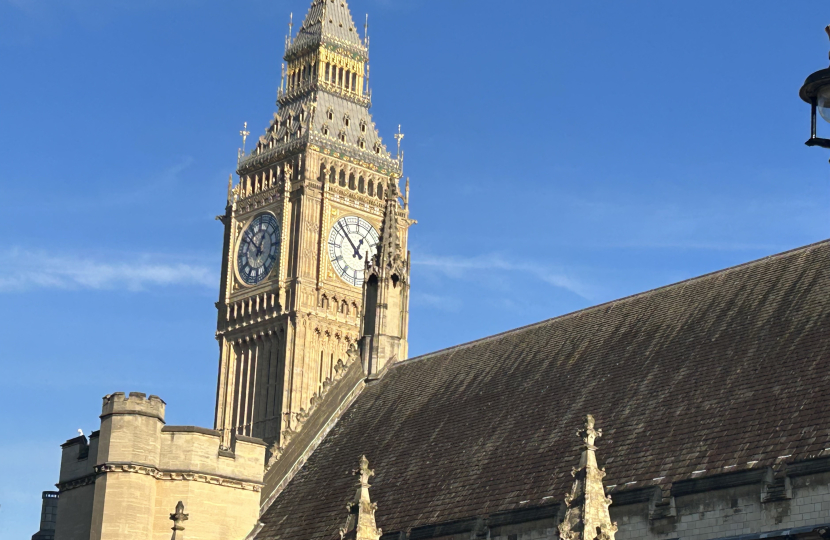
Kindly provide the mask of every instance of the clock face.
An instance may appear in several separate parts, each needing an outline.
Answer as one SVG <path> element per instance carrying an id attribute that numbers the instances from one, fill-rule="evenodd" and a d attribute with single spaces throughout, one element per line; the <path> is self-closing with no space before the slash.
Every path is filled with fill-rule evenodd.
<path id="1" fill-rule="evenodd" d="M 270 214 L 261 214 L 254 219 L 240 237 L 237 258 L 237 267 L 240 278 L 249 285 L 254 285 L 265 279 L 274 265 L 278 257 L 280 242 L 280 230 L 276 218 Z"/>
<path id="2" fill-rule="evenodd" d="M 329 235 L 328 248 L 330 259 L 333 267 L 338 276 L 349 284 L 356 286 L 362 286 L 364 279 L 364 271 L 366 260 L 376 255 L 379 236 L 374 227 L 365 220 L 356 216 L 348 216 L 340 219 L 335 223 Z"/>

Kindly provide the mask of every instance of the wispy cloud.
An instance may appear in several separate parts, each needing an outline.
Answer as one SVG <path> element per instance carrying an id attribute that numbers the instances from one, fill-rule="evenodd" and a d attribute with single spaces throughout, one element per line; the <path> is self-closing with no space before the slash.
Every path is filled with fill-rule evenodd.
<path id="1" fill-rule="evenodd" d="M 158 286 L 195 286 L 216 288 L 217 278 L 209 268 L 196 264 L 164 260 L 150 255 L 118 255 L 104 259 L 67 255 L 51 255 L 41 252 L 13 249 L 5 252 L 0 252 L 0 292 L 16 292 L 40 288 L 59 289 L 91 289 L 98 290 L 120 288 L 136 291 Z"/>
<path id="2" fill-rule="evenodd" d="M 458 312 L 462 305 L 461 300 L 455 297 L 449 296 L 432 294 L 413 291 L 411 299 L 414 305 L 418 305 L 441 311 L 452 312 Z"/>
<path id="3" fill-rule="evenodd" d="M 467 276 L 470 271 L 492 270 L 523 273 L 550 285 L 570 291 L 584 298 L 588 298 L 589 294 L 588 288 L 577 280 L 547 266 L 531 262 L 518 262 L 511 260 L 500 254 L 488 254 L 471 257 L 421 255 L 414 259 L 412 264 L 428 267 L 441 272 L 448 277 L 457 279 Z"/>

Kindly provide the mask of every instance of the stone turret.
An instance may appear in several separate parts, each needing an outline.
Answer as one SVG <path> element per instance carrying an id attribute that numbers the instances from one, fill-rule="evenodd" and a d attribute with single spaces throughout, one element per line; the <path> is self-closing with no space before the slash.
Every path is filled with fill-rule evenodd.
<path id="1" fill-rule="evenodd" d="M 559 526 L 560 539 L 565 540 L 614 540 L 617 529 L 617 524 L 611 522 L 608 508 L 612 502 L 610 496 L 606 496 L 602 481 L 606 472 L 598 468 L 595 453 L 597 449 L 594 445 L 595 440 L 602 435 L 601 430 L 594 429 L 595 421 L 591 415 L 587 415 L 584 428 L 578 431 L 585 445 L 578 468 L 573 469 L 574 482 L 572 489 L 565 499 L 567 508 L 565 518 Z"/>
<path id="2" fill-rule="evenodd" d="M 151 540 L 169 536 L 169 509 L 179 501 L 186 501 L 192 521 L 188 531 L 194 537 L 207 539 L 242 538 L 256 523 L 264 468 L 265 442 L 250 437 L 236 436 L 229 450 L 220 446 L 220 432 L 193 426 L 165 426 L 165 402 L 158 397 L 136 392 L 127 395 L 119 392 L 103 397 L 100 429 L 85 437 L 77 437 L 63 444 L 55 540 Z"/>
<path id="3" fill-rule="evenodd" d="M 407 358 L 408 350 L 407 334 L 408 322 L 410 259 L 409 252 L 404 253 L 400 240 L 400 229 L 405 229 L 409 224 L 400 207 L 398 200 L 400 193 L 395 185 L 388 190 L 380 241 L 377 253 L 372 259 L 366 261 L 365 276 L 363 287 L 363 303 L 360 346 L 363 365 L 368 379 L 377 378 L 382 374 L 387 365 Z"/>

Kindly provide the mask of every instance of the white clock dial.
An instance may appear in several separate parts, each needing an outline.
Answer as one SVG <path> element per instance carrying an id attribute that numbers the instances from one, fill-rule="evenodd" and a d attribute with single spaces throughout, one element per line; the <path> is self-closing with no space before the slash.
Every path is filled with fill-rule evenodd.
<path id="1" fill-rule="evenodd" d="M 365 262 L 376 254 L 379 241 L 379 236 L 374 227 L 365 220 L 356 216 L 348 216 L 340 219 L 333 226 L 329 235 L 328 248 L 330 259 L 333 267 L 338 276 L 346 282 L 355 286 L 363 286 Z"/>

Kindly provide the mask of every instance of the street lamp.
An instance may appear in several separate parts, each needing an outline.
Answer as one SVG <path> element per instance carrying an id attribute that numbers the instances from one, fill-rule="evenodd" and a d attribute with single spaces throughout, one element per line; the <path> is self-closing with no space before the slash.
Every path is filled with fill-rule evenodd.
<path id="1" fill-rule="evenodd" d="M 817 146 L 825 148 L 830 148 L 830 139 L 821 138 L 816 136 L 816 113 L 818 112 L 824 120 L 830 123 L 830 68 L 826 68 L 815 72 L 808 77 L 801 88 L 799 94 L 802 100 L 803 100 L 811 105 L 811 134 L 810 138 L 805 144 L 809 146 Z M 824 29 L 830 38 L 830 24 Z"/>

